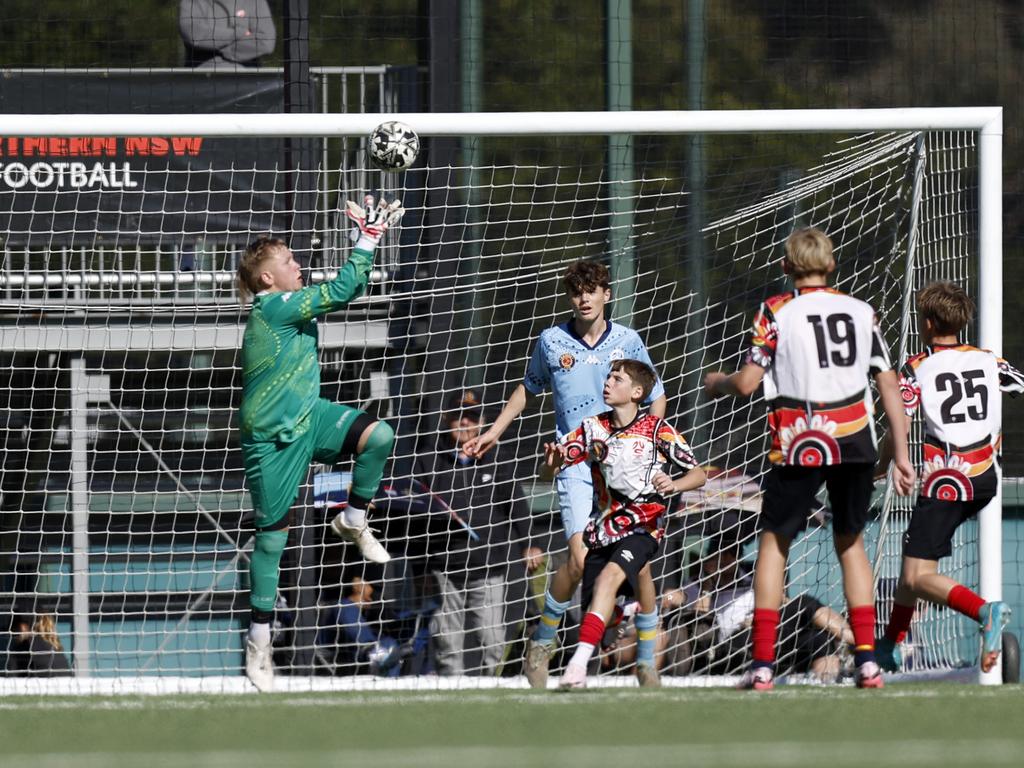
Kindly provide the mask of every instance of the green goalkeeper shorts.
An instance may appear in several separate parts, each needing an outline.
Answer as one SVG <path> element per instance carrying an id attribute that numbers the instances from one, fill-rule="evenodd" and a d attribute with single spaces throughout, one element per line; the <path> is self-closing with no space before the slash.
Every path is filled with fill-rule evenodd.
<path id="1" fill-rule="evenodd" d="M 283 519 L 296 499 L 300 485 L 305 481 L 312 460 L 331 465 L 338 460 L 349 430 L 362 411 L 319 398 L 309 414 L 309 428 L 292 442 L 264 441 L 241 442 L 243 464 L 255 511 L 255 525 L 257 529 L 272 528 Z"/>

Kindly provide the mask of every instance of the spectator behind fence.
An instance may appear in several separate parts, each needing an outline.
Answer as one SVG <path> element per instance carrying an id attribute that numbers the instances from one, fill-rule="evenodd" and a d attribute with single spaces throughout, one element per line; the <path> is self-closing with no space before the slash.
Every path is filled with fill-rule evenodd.
<path id="1" fill-rule="evenodd" d="M 359 576 L 354 576 L 336 608 L 329 609 L 323 614 L 316 644 L 322 648 L 334 647 L 336 652 L 331 666 L 346 667 L 353 672 L 365 670 L 374 675 L 392 677 L 398 676 L 406 650 L 394 638 L 378 632 L 364 612 L 372 602 L 375 590 L 373 584 Z"/>
<path id="2" fill-rule="evenodd" d="M 427 527 L 427 566 L 436 581 L 441 603 L 430 624 L 439 675 L 460 675 L 465 668 L 463 656 L 467 634 L 475 633 L 481 651 L 481 674 L 494 675 L 502 657 L 506 640 L 505 621 L 506 587 L 510 565 L 524 560 L 527 572 L 535 570 L 542 562 L 542 551 L 529 545 L 529 508 L 514 479 L 511 465 L 496 460 L 493 453 L 475 459 L 467 455 L 462 447 L 479 434 L 482 418 L 481 398 L 475 391 L 457 392 L 449 402 L 434 449 L 416 461 L 416 479 L 433 501 Z"/>
<path id="3" fill-rule="evenodd" d="M 56 631 L 56 622 L 52 614 L 41 614 L 35 617 L 27 615 L 15 615 L 11 627 L 11 642 L 8 656 L 7 673 L 13 675 L 51 677 L 71 675 L 71 668 Z"/>
<path id="4" fill-rule="evenodd" d="M 695 642 L 695 669 L 705 668 L 709 674 L 740 674 L 749 663 L 750 634 L 754 607 L 753 581 L 741 561 L 742 545 L 727 534 L 711 539 L 708 553 L 702 563 L 702 577 L 700 581 L 666 593 L 663 597 L 664 612 L 680 607 L 691 612 L 696 625 L 690 630 Z M 823 681 L 836 681 L 840 672 L 839 643 L 853 643 L 853 635 L 842 616 L 810 595 L 801 595 L 784 603 L 780 615 L 779 666 L 781 671 L 808 673 Z M 700 622 L 710 623 L 710 632 L 700 629 Z M 708 641 L 714 645 L 711 653 L 708 648 Z"/>

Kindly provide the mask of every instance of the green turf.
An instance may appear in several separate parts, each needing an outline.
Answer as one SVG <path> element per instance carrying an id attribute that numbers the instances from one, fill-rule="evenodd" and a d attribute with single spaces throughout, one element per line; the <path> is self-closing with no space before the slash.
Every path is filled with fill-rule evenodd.
<path id="1" fill-rule="evenodd" d="M 947 684 L 891 686 L 879 693 L 842 688 L 784 688 L 765 694 L 720 690 L 669 689 L 660 691 L 599 690 L 567 694 L 523 691 L 473 691 L 446 693 L 359 693 L 215 697 L 9 698 L 0 703 L 0 739 L 3 765 L 162 768 L 166 766 L 389 766 L 498 768 L 502 766 L 646 766 L 679 765 L 764 767 L 771 766 L 1016 766 L 1024 764 L 1024 689 L 1018 686 L 995 688 Z"/>

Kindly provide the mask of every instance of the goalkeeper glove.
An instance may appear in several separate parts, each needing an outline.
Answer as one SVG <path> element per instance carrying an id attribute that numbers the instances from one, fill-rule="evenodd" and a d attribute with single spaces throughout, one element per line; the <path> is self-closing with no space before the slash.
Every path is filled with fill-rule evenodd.
<path id="1" fill-rule="evenodd" d="M 388 229 L 399 221 L 405 212 L 400 200 L 396 199 L 389 204 L 383 197 L 375 206 L 375 199 L 373 195 L 366 195 L 363 201 L 365 208 L 346 200 L 346 216 L 356 224 L 352 231 L 352 238 L 357 249 L 372 252 L 379 243 L 384 234 Z"/>

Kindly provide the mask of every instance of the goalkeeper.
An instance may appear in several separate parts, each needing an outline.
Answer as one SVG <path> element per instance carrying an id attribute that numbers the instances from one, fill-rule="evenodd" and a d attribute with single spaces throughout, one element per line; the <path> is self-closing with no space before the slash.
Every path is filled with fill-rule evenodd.
<path id="1" fill-rule="evenodd" d="M 347 507 L 330 522 L 335 535 L 356 544 L 365 559 L 382 564 L 391 558 L 367 526 L 366 511 L 377 490 L 395 437 L 392 428 L 361 411 L 320 398 L 317 317 L 344 307 L 363 292 L 368 282 L 373 253 L 385 231 L 405 213 L 399 201 L 375 204 L 372 196 L 365 197 L 366 210 L 349 201 L 345 214 L 356 223 L 358 238 L 350 258 L 333 281 L 304 288 L 300 268 L 288 246 L 280 239 L 261 237 L 248 247 L 238 266 L 237 284 L 242 300 L 253 299 L 241 349 L 243 388 L 239 418 L 243 462 L 255 510 L 255 543 L 250 564 L 252 616 L 246 646 L 246 673 L 258 690 L 270 690 L 274 686 L 270 627 L 278 586 L 281 557 L 288 538 L 289 510 L 313 460 L 331 465 L 344 456 L 356 457 Z"/>

